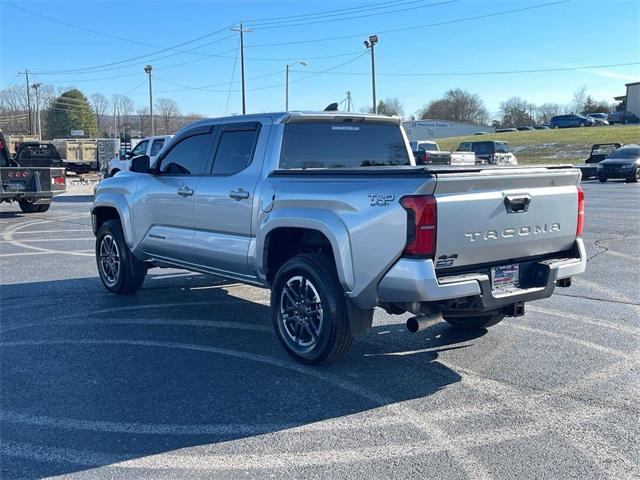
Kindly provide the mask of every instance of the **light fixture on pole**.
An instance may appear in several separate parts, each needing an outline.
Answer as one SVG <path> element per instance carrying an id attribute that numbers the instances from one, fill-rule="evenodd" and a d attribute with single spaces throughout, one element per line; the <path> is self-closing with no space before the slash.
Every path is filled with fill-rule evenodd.
<path id="1" fill-rule="evenodd" d="M 152 81 L 151 74 L 153 67 L 149 64 L 144 67 L 144 71 L 148 74 L 149 92 L 149 98 L 150 120 L 151 136 L 155 135 L 154 123 L 153 106 L 152 85 Z"/>
<path id="2" fill-rule="evenodd" d="M 37 129 L 37 133 L 39 141 L 43 140 L 42 139 L 41 118 L 39 106 L 39 88 L 44 84 L 40 83 L 35 83 L 30 87 L 35 90 L 36 104 L 36 115 L 37 123 L 36 125 Z"/>
<path id="3" fill-rule="evenodd" d="M 305 61 L 298 61 L 294 63 L 286 65 L 285 84 L 285 111 L 289 111 L 289 71 L 290 67 L 297 65 L 307 66 L 309 64 Z"/>
<path id="4" fill-rule="evenodd" d="M 377 114 L 376 95 L 375 70 L 375 64 L 374 47 L 378 42 L 378 36 L 374 34 L 369 36 L 368 40 L 365 40 L 364 43 L 365 47 L 371 51 L 371 58 L 372 80 L 372 89 L 373 105 L 372 112 Z"/>

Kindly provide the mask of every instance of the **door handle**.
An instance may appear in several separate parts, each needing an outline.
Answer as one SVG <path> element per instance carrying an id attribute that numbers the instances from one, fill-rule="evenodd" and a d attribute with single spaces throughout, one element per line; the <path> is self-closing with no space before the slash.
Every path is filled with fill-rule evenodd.
<path id="1" fill-rule="evenodd" d="M 532 198 L 530 195 L 518 196 L 513 196 L 507 195 L 504 199 L 504 203 L 508 213 L 526 213 L 532 200 Z"/>
<path id="2" fill-rule="evenodd" d="M 194 194 L 194 190 L 190 189 L 189 187 L 183 186 L 177 190 L 177 194 L 183 197 L 186 197 L 191 196 Z"/>
<path id="3" fill-rule="evenodd" d="M 238 190 L 233 190 L 229 193 L 229 197 L 230 197 L 236 200 L 248 199 L 249 197 L 249 192 L 243 190 L 243 189 L 239 188 Z"/>

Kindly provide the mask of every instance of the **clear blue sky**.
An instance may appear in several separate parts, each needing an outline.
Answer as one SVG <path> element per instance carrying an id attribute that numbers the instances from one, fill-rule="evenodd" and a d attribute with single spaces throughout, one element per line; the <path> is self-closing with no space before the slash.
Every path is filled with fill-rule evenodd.
<path id="1" fill-rule="evenodd" d="M 406 0 L 292 1 L 109 1 L 36 1 L 16 0 L 0 4 L 0 88 L 22 81 L 15 73 L 25 67 L 34 72 L 34 80 L 62 87 L 76 86 L 85 93 L 128 94 L 138 106 L 148 102 L 143 65 L 153 63 L 155 98 L 170 97 L 177 101 L 182 112 L 211 116 L 240 112 L 239 83 L 234 83 L 227 108 L 228 92 L 238 47 L 238 37 L 225 28 L 244 19 L 255 31 L 245 34 L 248 112 L 278 111 L 284 109 L 284 65 L 299 60 L 308 60 L 308 67 L 295 66 L 290 75 L 290 109 L 318 109 L 333 101 L 342 100 L 350 89 L 357 109 L 371 104 L 370 61 L 362 42 L 369 33 L 379 33 L 380 42 L 376 47 L 378 98 L 398 97 L 409 115 L 450 88 L 458 87 L 480 94 L 490 112 L 496 113 L 502 100 L 516 95 L 536 104 L 547 102 L 568 103 L 576 89 L 585 84 L 590 95 L 609 101 L 625 92 L 624 83 L 640 80 L 640 65 L 575 71 L 502 75 L 433 76 L 391 76 L 383 74 L 453 73 L 545 69 L 640 62 L 640 3 L 636 0 L 575 0 L 523 11 L 452 23 L 447 22 L 555 2 L 551 0 Z M 217 31 L 222 31 L 169 51 L 157 52 Z M 296 17 L 279 20 L 262 20 L 318 13 L 313 17 Z M 10 3 L 51 19 L 10 7 Z M 91 33 L 55 20 L 95 30 Z M 239 60 L 232 80 L 239 82 Z M 328 73 L 315 74 L 343 64 Z M 207 90 L 188 88 L 206 86 Z"/>

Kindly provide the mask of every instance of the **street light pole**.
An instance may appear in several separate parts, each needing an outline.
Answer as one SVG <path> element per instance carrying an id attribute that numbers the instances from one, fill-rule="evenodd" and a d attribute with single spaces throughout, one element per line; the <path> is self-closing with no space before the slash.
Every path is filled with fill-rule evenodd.
<path id="1" fill-rule="evenodd" d="M 290 67 L 297 65 L 307 66 L 309 64 L 305 61 L 298 61 L 294 63 L 289 65 L 289 64 L 286 65 L 285 84 L 285 111 L 289 111 L 289 71 Z"/>
<path id="2" fill-rule="evenodd" d="M 369 39 L 364 41 L 365 47 L 371 51 L 371 58 L 372 80 L 372 88 L 373 106 L 372 111 L 374 114 L 377 113 L 376 91 L 375 74 L 375 62 L 374 47 L 378 42 L 378 36 L 374 34 L 369 36 Z"/>
<path id="3" fill-rule="evenodd" d="M 39 88 L 44 84 L 40 83 L 35 83 L 30 87 L 35 90 L 36 102 L 36 109 L 37 129 L 37 133 L 39 141 L 42 141 L 41 117 L 39 106 Z"/>
<path id="4" fill-rule="evenodd" d="M 150 121 L 151 137 L 155 135 L 154 123 L 153 106 L 152 83 L 151 73 L 153 68 L 151 64 L 144 66 L 144 71 L 148 74 L 149 94 Z"/>

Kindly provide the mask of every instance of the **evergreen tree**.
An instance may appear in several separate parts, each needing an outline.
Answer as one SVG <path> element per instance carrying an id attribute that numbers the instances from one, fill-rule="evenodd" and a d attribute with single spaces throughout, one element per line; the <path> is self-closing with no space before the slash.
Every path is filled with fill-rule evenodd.
<path id="1" fill-rule="evenodd" d="M 72 89 L 55 98 L 51 102 L 47 114 L 48 138 L 68 138 L 71 134 L 71 130 L 83 130 L 86 137 L 94 136 L 97 132 L 97 127 L 95 114 L 83 93 L 76 89 Z"/>

